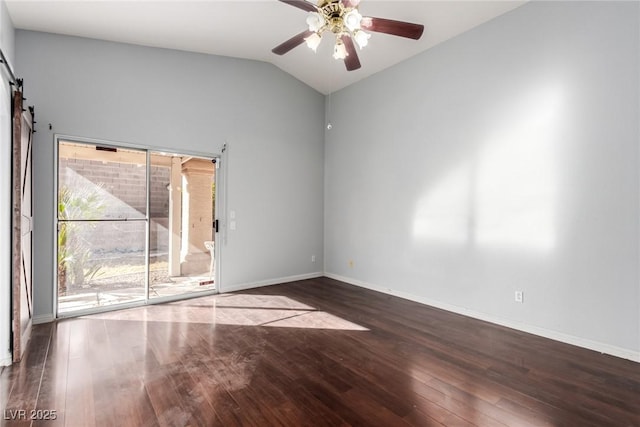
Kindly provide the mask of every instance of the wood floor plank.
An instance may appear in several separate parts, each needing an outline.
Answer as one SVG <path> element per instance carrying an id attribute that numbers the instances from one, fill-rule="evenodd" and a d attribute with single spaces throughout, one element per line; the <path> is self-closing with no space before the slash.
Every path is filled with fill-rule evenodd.
<path id="1" fill-rule="evenodd" d="M 68 364 L 68 356 L 70 333 L 70 322 L 51 323 L 51 338 L 43 373 L 42 382 L 36 408 L 45 411 L 55 411 L 55 419 L 43 420 L 34 420 L 34 426 L 65 426 L 65 413 L 64 408 L 66 407 Z"/>
<path id="2" fill-rule="evenodd" d="M 640 426 L 640 364 L 498 326 L 325 278 L 319 278 L 227 294 L 94 315 L 35 326 L 23 361 L 0 372 L 0 402 L 5 410 L 26 409 L 56 410 L 57 419 L 48 421 L 2 420 L 2 425 L 67 426 L 435 426 Z"/>
<path id="3" fill-rule="evenodd" d="M 71 319 L 70 324 L 70 340 L 68 360 L 66 395 L 64 412 L 65 412 L 65 426 L 84 426 L 89 427 L 96 426 L 96 400 L 94 394 L 94 390 L 99 392 L 103 390 L 100 386 L 102 378 L 93 376 L 93 368 L 91 359 L 89 322 L 82 319 Z"/>
<path id="4" fill-rule="evenodd" d="M 36 407 L 48 351 L 51 339 L 51 325 L 47 325 L 32 331 L 30 342 L 20 363 L 8 368 L 7 376 L 12 380 L 6 405 L 3 409 L 3 421 L 7 421 L 7 425 L 18 426 L 29 426 L 31 422 L 31 413 Z"/>
<path id="5" fill-rule="evenodd" d="M 405 419 L 413 425 L 438 425 L 464 427 L 475 426 L 472 423 L 428 399 L 418 396 L 415 399 L 416 404 L 414 410 Z"/>
<path id="6" fill-rule="evenodd" d="M 144 373 L 144 366 L 150 361 L 155 367 L 158 363 L 152 358 L 146 358 L 139 353 L 145 351 L 140 344 L 140 336 L 145 333 L 144 325 L 136 322 L 116 322 L 105 319 L 104 324 L 107 334 L 109 346 L 109 357 L 113 362 L 113 374 L 117 381 L 115 385 L 115 393 L 119 396 L 118 403 L 114 409 L 114 417 L 119 426 L 153 426 L 158 423 L 150 400 L 145 388 L 143 379 Z"/>

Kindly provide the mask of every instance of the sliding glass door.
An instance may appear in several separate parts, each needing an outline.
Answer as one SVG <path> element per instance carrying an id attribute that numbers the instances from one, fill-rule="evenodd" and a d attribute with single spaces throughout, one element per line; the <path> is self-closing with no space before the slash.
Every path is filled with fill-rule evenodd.
<path id="1" fill-rule="evenodd" d="M 215 187 L 215 162 L 211 159 L 157 152 L 150 152 L 151 171 L 150 188 L 150 267 L 149 298 L 161 298 L 184 294 L 215 290 L 214 269 L 215 264 L 214 245 L 215 228 L 214 217 Z"/>
<path id="2" fill-rule="evenodd" d="M 58 141 L 57 243 L 57 303 L 59 316 L 102 310 L 106 307 L 141 304 L 153 299 L 178 297 L 204 291 L 215 292 L 214 263 L 214 238 L 213 203 L 215 195 L 215 169 L 213 160 L 130 148 L 69 141 Z"/>

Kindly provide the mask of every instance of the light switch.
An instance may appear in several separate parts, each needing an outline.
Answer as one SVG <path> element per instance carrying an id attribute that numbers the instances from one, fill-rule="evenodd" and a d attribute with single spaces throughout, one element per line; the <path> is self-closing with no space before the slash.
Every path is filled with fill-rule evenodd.
<path id="1" fill-rule="evenodd" d="M 235 219 L 236 215 L 236 214 L 235 210 L 231 210 L 229 213 L 230 219 Z"/>
<path id="2" fill-rule="evenodd" d="M 236 222 L 234 221 L 230 221 L 230 222 L 229 226 L 230 230 L 236 230 Z"/>

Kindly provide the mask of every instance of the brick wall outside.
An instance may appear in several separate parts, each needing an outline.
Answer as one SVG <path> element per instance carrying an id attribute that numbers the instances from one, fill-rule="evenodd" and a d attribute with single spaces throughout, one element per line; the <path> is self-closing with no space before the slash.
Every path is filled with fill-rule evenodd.
<path id="1" fill-rule="evenodd" d="M 77 159 L 69 159 L 61 158 L 59 165 L 59 187 L 66 186 L 79 194 L 97 194 L 104 205 L 98 210 L 100 219 L 141 219 L 145 217 L 146 205 L 146 167 L 133 164 L 117 163 Z M 91 243 L 97 256 L 113 253 L 130 253 L 143 252 L 145 247 L 145 234 L 143 222 L 123 222 L 102 222 L 97 227 L 83 226 L 82 237 Z M 150 234 L 151 252 L 166 252 L 168 248 L 168 235 L 169 193 L 168 187 L 170 176 L 170 168 L 159 166 L 151 166 L 150 216 L 151 220 Z"/>

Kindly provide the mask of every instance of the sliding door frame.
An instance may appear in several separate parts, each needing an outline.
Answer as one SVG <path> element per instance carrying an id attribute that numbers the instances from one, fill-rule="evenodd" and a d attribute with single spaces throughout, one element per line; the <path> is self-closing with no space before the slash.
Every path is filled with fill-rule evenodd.
<path id="1" fill-rule="evenodd" d="M 156 152 L 185 155 L 209 159 L 216 159 L 215 174 L 215 209 L 217 217 L 219 212 L 224 212 L 224 201 L 219 195 L 226 194 L 225 184 L 222 175 L 221 154 L 206 153 L 189 150 L 180 150 L 163 148 L 110 140 L 106 140 L 61 134 L 54 134 L 54 159 L 54 199 L 52 220 L 53 224 L 53 265 L 52 278 L 53 296 L 52 301 L 54 318 L 67 318 L 156 304 L 183 300 L 221 293 L 220 283 L 221 271 L 219 240 L 222 244 L 221 233 L 217 233 L 214 259 L 215 267 L 214 282 L 216 286 L 213 290 L 159 297 L 149 298 L 150 250 L 150 195 L 151 166 L 150 158 L 151 152 Z M 58 213 L 59 157 L 59 146 L 61 142 L 70 142 L 84 144 L 92 144 L 107 147 L 142 150 L 146 152 L 146 191 L 145 270 L 145 298 L 141 300 L 91 308 L 76 310 L 70 313 L 58 313 Z"/>

